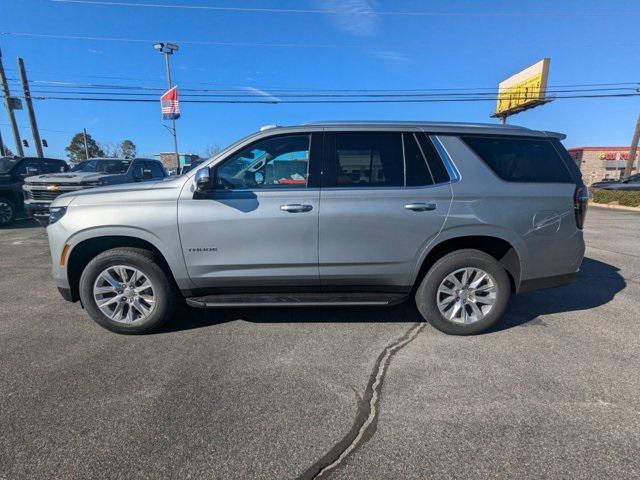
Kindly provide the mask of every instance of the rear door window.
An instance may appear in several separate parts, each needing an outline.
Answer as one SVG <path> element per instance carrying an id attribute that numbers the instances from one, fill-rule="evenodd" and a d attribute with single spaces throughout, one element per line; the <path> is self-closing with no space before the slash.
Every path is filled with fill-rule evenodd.
<path id="1" fill-rule="evenodd" d="M 503 137 L 461 136 L 460 138 L 488 165 L 495 174 L 505 181 L 514 182 L 543 183 L 575 183 L 570 173 L 551 141 L 547 139 Z"/>
<path id="2" fill-rule="evenodd" d="M 401 133 L 379 133 L 336 133 L 335 138 L 336 180 L 336 187 L 404 187 L 404 174 L 402 142 Z"/>
<path id="3" fill-rule="evenodd" d="M 404 133 L 403 138 L 405 157 L 406 179 L 406 186 L 426 186 L 434 183 L 433 179 L 425 158 L 414 134 L 412 133 Z"/>
<path id="4" fill-rule="evenodd" d="M 448 182 L 450 181 L 450 177 L 444 164 L 442 159 L 426 134 L 422 133 L 416 133 L 415 135 L 420 145 L 422 152 L 426 158 L 430 170 L 436 184 Z"/>

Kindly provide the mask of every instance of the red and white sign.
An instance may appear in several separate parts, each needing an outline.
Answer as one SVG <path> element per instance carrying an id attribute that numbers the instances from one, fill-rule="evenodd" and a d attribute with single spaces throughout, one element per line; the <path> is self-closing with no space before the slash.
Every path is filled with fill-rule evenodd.
<path id="1" fill-rule="evenodd" d="M 174 120 L 180 117 L 178 94 L 177 86 L 170 89 L 161 96 L 161 108 L 162 116 L 163 120 Z"/>

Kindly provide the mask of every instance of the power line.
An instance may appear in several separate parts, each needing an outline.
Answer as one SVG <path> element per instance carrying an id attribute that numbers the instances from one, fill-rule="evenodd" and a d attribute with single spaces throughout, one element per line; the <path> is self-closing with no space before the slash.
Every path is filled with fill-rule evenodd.
<path id="1" fill-rule="evenodd" d="M 87 83 L 70 82 L 59 80 L 37 80 L 30 80 L 30 83 L 49 84 L 68 86 L 106 88 L 138 88 L 152 90 L 165 90 L 161 87 L 154 87 L 123 85 L 107 85 Z M 37 73 L 47 75 L 56 75 L 78 77 L 129 80 L 151 81 L 155 79 L 140 77 L 114 76 L 98 74 L 87 74 L 63 72 L 53 72 L 30 69 L 30 73 Z M 271 87 L 260 87 L 263 89 L 271 91 L 327 91 L 332 92 L 355 91 L 363 92 L 374 91 L 396 91 L 396 89 L 314 89 Z M 640 81 L 635 81 L 631 82 L 589 83 L 581 83 L 549 85 L 548 88 L 562 88 L 585 87 L 592 86 L 596 87 L 603 86 L 618 86 L 633 85 L 640 86 Z M 472 87 L 444 88 L 417 89 L 406 89 L 400 91 L 456 91 L 479 90 L 495 90 L 495 87 Z M 181 85 L 215 85 L 221 88 L 223 85 L 212 82 L 186 82 Z M 218 88 L 211 91 L 229 91 L 246 89 L 251 87 L 236 87 L 226 89 Z M 6 71 L 14 72 L 17 70 L 10 68 L 5 68 Z M 20 82 L 15 78 L 7 78 L 11 81 Z M 208 89 L 192 89 L 199 91 L 204 91 Z M 181 87 L 181 91 L 186 91 L 187 89 Z"/>
<path id="2" fill-rule="evenodd" d="M 436 103 L 459 102 L 484 102 L 489 101 L 493 102 L 497 101 L 497 97 L 465 98 L 419 98 L 381 99 L 339 99 L 317 100 L 313 99 L 295 100 L 281 100 L 275 97 L 270 99 L 258 100 L 218 99 L 214 100 L 206 99 L 194 99 L 180 100 L 184 103 L 223 104 L 344 104 L 367 103 Z M 43 100 L 83 101 L 118 102 L 156 103 L 158 99 L 140 98 L 116 98 L 94 97 L 79 97 L 39 96 L 33 96 L 32 99 Z M 615 94 L 590 94 L 559 96 L 549 97 L 553 100 L 560 99 L 614 98 L 635 97 L 640 97 L 640 93 L 619 93 Z M 513 99 L 519 99 L 519 97 L 510 97 Z M 524 99 L 527 97 L 520 97 Z"/>
<path id="3" fill-rule="evenodd" d="M 246 47 L 294 48 L 328 48 L 332 49 L 339 48 L 394 48 L 389 46 L 353 45 L 355 44 L 320 44 L 288 43 L 266 43 L 219 41 L 203 41 L 173 40 L 177 43 L 191 45 L 223 46 Z M 111 37 L 101 37 L 86 35 L 71 35 L 49 34 L 43 34 L 23 32 L 0 32 L 0 35 L 5 35 L 36 38 L 101 41 L 139 43 L 152 43 L 156 40 L 131 38 Z"/>
<path id="4" fill-rule="evenodd" d="M 261 98 L 267 96 L 271 96 L 283 98 L 374 98 L 433 97 L 451 97 L 490 96 L 494 97 L 498 95 L 498 91 L 486 92 L 448 93 L 374 93 L 311 93 L 307 92 L 301 93 L 280 93 L 273 91 L 262 91 L 258 94 L 245 91 L 226 93 L 217 92 L 212 94 L 205 91 L 201 93 L 181 93 L 181 97 L 223 97 L 246 98 Z M 90 95 L 94 96 L 105 95 L 146 97 L 157 97 L 159 93 L 99 91 L 66 90 L 32 90 L 32 93 L 44 95 L 58 94 L 73 95 Z M 551 90 L 546 91 L 547 95 L 562 93 L 582 93 L 627 91 L 639 93 L 640 89 L 629 87 L 622 88 L 567 89 Z"/>
<path id="5" fill-rule="evenodd" d="M 220 88 L 205 89 L 201 88 L 186 88 L 182 87 L 180 92 L 195 92 L 229 94 L 246 94 L 250 93 L 255 95 L 272 94 L 278 95 L 293 94 L 401 94 L 409 95 L 420 94 L 427 92 L 452 92 L 451 94 L 458 92 L 474 92 L 480 94 L 484 91 L 491 93 L 497 93 L 498 89 L 493 87 L 424 88 L 420 89 L 315 89 L 293 88 L 275 88 L 261 87 L 257 93 L 254 87 Z M 119 90 L 134 90 L 154 92 L 164 92 L 167 88 L 138 85 L 125 85 L 67 82 L 44 80 L 31 80 L 30 82 L 34 88 L 65 88 Z M 560 90 L 568 88 L 574 88 L 578 91 L 617 90 L 635 90 L 640 87 L 640 81 L 634 82 L 586 83 L 548 85 L 547 92 L 570 92 L 575 90 Z M 8 80 L 18 83 L 18 79 L 8 78 Z M 596 87 L 582 90 L 582 87 Z"/>
<path id="6" fill-rule="evenodd" d="M 277 43 L 255 42 L 217 41 L 179 40 L 173 39 L 176 43 L 190 45 L 230 47 L 247 47 L 280 48 L 347 49 L 376 49 L 381 50 L 388 49 L 405 50 L 409 47 L 420 48 L 433 47 L 433 44 L 391 45 L 351 44 L 327 44 L 305 43 Z M 72 40 L 81 40 L 107 42 L 152 43 L 156 40 L 147 39 L 114 37 L 103 37 L 87 35 L 44 34 L 24 32 L 0 32 L 0 35 L 28 38 L 38 38 Z M 638 47 L 640 44 L 613 43 L 609 44 L 600 43 L 580 44 L 573 43 L 572 48 L 582 47 L 587 48 L 599 47 L 604 48 Z M 521 48 L 534 46 L 539 47 L 539 43 L 534 44 L 523 44 L 511 46 Z M 491 44 L 485 47 L 501 48 L 500 45 Z"/>
<path id="7" fill-rule="evenodd" d="M 232 7 L 205 5 L 150 3 L 139 3 L 116 1 L 86 0 L 50 0 L 57 3 L 64 3 L 109 6 L 176 9 L 204 10 L 221 11 L 241 13 L 272 13 L 317 14 L 330 14 L 343 15 L 348 14 L 386 16 L 410 16 L 423 17 L 427 16 L 440 17 L 535 17 L 561 16 L 565 17 L 570 16 L 583 17 L 606 16 L 638 16 L 640 12 L 559 12 L 446 12 L 396 11 L 380 11 L 366 8 L 350 10 L 342 9 L 315 9 L 281 8 L 241 7 Z"/>

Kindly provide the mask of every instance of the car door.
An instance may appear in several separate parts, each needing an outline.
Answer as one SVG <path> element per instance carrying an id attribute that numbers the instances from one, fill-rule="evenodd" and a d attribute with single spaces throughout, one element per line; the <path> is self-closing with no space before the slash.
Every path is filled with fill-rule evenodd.
<path id="1" fill-rule="evenodd" d="M 319 270 L 323 289 L 328 291 L 333 289 L 400 291 L 409 288 L 421 254 L 428 244 L 433 241 L 440 231 L 446 218 L 452 197 L 449 176 L 428 137 L 422 132 L 337 132 L 325 133 L 325 164 L 320 201 L 319 236 Z"/>
<path id="2" fill-rule="evenodd" d="M 283 135 L 264 137 L 232 153 L 215 166 L 215 189 L 203 195 L 194 195 L 194 178 L 190 179 L 183 189 L 178 207 L 178 221 L 185 262 L 192 281 L 200 288 L 229 289 L 294 290 L 319 284 L 318 265 L 318 236 L 319 172 L 317 167 L 322 139 L 319 134 L 294 133 Z"/>

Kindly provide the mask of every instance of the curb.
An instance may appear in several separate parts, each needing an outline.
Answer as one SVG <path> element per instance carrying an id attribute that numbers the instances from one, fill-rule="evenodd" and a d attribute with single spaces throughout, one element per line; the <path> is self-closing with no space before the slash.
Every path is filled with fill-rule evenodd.
<path id="1" fill-rule="evenodd" d="M 625 211 L 640 212 L 640 207 L 633 207 L 611 204 L 606 204 L 598 203 L 591 201 L 588 202 L 589 207 L 596 207 L 600 208 L 618 210 Z"/>

